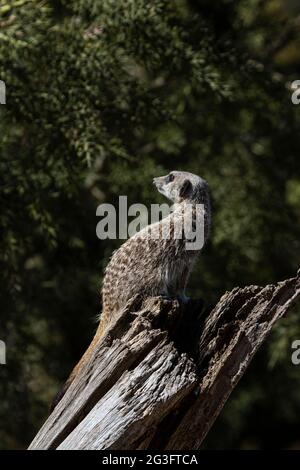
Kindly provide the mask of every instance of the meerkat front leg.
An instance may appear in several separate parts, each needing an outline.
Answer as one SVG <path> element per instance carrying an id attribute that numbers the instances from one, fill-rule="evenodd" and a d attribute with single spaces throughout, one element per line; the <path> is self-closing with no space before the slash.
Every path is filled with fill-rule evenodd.
<path id="1" fill-rule="evenodd" d="M 191 299 L 187 296 L 186 296 L 185 292 L 188 280 L 190 275 L 190 271 L 189 267 L 186 266 L 183 271 L 182 274 L 182 288 L 181 292 L 178 296 L 178 299 L 184 304 L 188 304 L 190 300 Z"/>

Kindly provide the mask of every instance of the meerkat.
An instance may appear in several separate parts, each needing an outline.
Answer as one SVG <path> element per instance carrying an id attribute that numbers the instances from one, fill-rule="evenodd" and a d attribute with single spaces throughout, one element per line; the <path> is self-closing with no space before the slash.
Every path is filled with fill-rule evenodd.
<path id="1" fill-rule="evenodd" d="M 96 345 L 118 313 L 126 304 L 129 299 L 138 294 L 143 297 L 156 296 L 179 297 L 185 301 L 185 289 L 194 264 L 201 249 L 189 249 L 187 244 L 189 236 L 184 233 L 184 218 L 195 228 L 200 217 L 203 230 L 203 243 L 201 247 L 205 244 L 209 236 L 211 221 L 211 213 L 208 183 L 199 176 L 183 171 L 172 171 L 166 176 L 154 178 L 153 182 L 159 192 L 169 199 L 173 204 L 171 213 L 160 221 L 146 227 L 127 240 L 119 249 L 114 252 L 105 270 L 102 289 L 102 302 L 103 308 L 98 328 L 92 342 L 80 361 L 73 370 L 66 383 L 53 404 L 56 405 L 79 372 L 89 359 Z M 195 209 L 200 206 L 200 212 Z"/>

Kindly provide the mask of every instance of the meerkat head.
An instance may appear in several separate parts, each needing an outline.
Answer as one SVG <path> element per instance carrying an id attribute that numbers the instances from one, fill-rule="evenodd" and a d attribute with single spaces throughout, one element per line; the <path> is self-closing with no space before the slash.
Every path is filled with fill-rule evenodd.
<path id="1" fill-rule="evenodd" d="M 167 197 L 170 200 L 175 203 L 179 203 L 185 201 L 192 201 L 199 200 L 204 193 L 206 194 L 208 190 L 208 185 L 206 181 L 200 177 L 191 173 L 182 171 L 171 171 L 168 175 L 160 177 L 154 178 L 153 182 L 160 193 Z"/>

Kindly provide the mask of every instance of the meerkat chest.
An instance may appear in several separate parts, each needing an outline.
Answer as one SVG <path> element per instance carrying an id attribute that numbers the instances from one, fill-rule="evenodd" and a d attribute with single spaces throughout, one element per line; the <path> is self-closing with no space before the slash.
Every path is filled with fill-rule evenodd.
<path id="1" fill-rule="evenodd" d="M 176 295 L 180 293 L 184 287 L 186 280 L 188 277 L 191 268 L 189 260 L 184 257 L 174 257 L 173 259 L 169 259 L 167 263 L 166 262 L 162 268 L 161 276 L 162 274 L 162 284 L 164 288 L 164 291 L 171 295 Z"/>

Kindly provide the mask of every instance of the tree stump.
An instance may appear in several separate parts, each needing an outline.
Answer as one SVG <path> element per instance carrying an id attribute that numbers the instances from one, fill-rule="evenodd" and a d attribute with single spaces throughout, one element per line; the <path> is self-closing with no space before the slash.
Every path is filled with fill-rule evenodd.
<path id="1" fill-rule="evenodd" d="M 99 343 L 93 355 L 56 407 L 34 439 L 28 449 L 84 449 L 135 450 L 139 449 L 158 450 L 194 450 L 198 449 L 235 386 L 245 371 L 255 353 L 266 338 L 276 321 L 284 315 L 300 296 L 300 270 L 296 276 L 273 285 L 238 287 L 223 295 L 214 308 L 204 310 L 202 301 L 191 301 L 183 305 L 177 300 L 170 300 L 159 297 L 145 299 L 133 298 L 119 315 Z"/>

